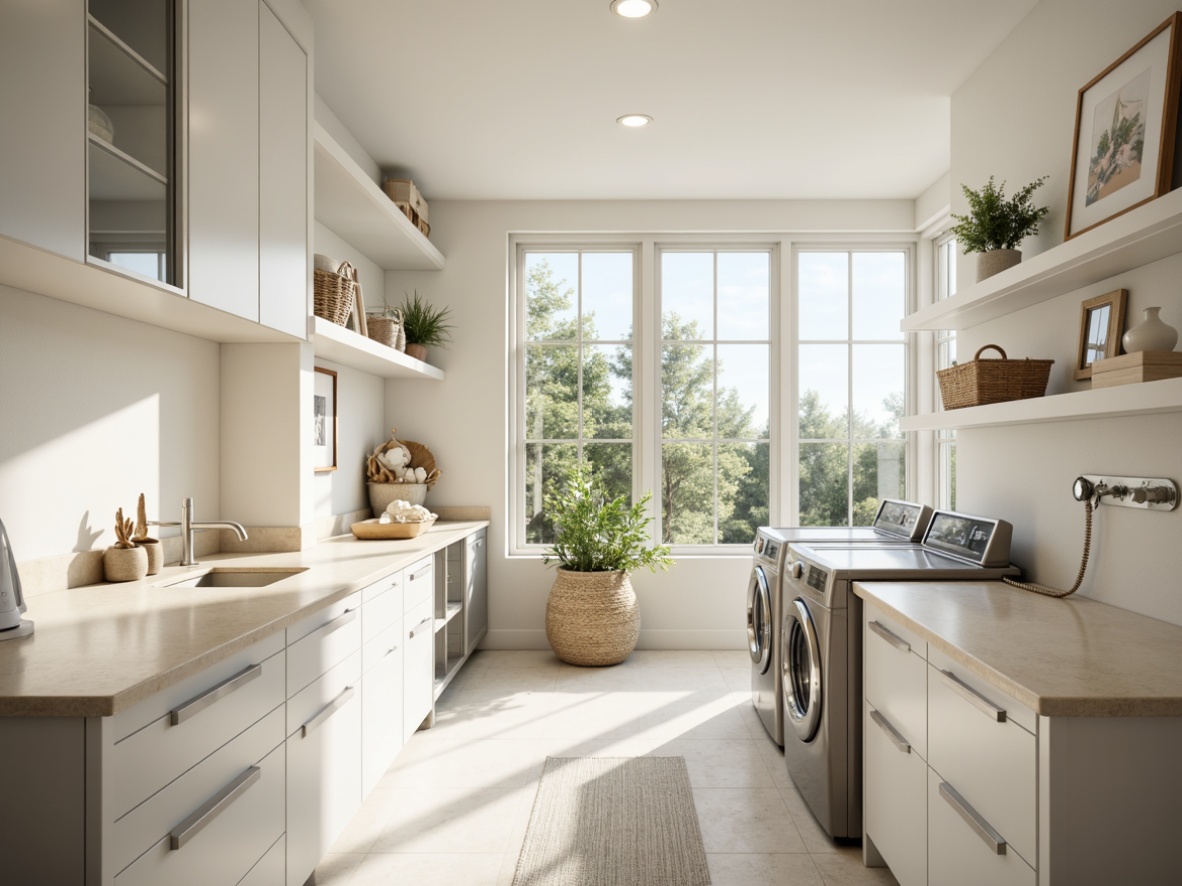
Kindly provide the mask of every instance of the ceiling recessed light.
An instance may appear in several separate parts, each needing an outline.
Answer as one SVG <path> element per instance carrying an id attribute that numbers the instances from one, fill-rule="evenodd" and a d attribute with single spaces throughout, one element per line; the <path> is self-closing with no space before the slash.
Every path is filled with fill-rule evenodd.
<path id="1" fill-rule="evenodd" d="M 635 128 L 645 126 L 652 122 L 653 118 L 647 115 L 637 114 L 629 114 L 617 118 L 617 123 L 627 127 Z"/>
<path id="2" fill-rule="evenodd" d="M 656 0 L 612 0 L 610 7 L 613 12 L 621 17 L 632 18 L 640 18 L 648 15 L 656 11 L 658 5 Z"/>

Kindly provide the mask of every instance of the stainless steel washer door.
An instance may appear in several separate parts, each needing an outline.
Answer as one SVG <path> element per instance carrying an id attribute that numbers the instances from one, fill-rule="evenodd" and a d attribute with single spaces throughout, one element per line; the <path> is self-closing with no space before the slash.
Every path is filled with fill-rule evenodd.
<path id="1" fill-rule="evenodd" d="M 806 602 L 798 597 L 785 607 L 782 640 L 782 689 L 785 713 L 785 722 L 790 723 L 801 741 L 807 742 L 813 739 L 821 722 L 822 704 L 822 686 L 821 655 L 816 627 Z"/>
<path id="2" fill-rule="evenodd" d="M 749 652 L 757 673 L 763 674 L 768 671 L 772 657 L 772 611 L 769 587 L 764 570 L 761 566 L 755 566 L 750 579 L 747 597 L 747 629 L 749 645 Z"/>

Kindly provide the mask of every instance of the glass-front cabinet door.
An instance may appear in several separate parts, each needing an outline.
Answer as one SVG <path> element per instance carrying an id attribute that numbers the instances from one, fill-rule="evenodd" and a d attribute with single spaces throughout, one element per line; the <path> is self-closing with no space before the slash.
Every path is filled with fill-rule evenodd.
<path id="1" fill-rule="evenodd" d="M 88 123 L 87 127 L 88 253 L 90 260 L 183 289 L 178 178 L 180 145 L 179 131 L 178 36 L 181 12 L 179 0 L 88 0 Z"/>

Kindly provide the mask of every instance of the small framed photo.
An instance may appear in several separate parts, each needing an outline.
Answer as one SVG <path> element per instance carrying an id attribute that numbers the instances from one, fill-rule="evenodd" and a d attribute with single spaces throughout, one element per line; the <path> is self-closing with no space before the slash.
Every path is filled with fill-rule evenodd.
<path id="1" fill-rule="evenodd" d="M 1078 353 L 1074 374 L 1076 380 L 1092 378 L 1092 364 L 1097 360 L 1114 357 L 1119 354 L 1124 325 L 1128 290 L 1121 289 L 1084 301 L 1081 306 L 1081 323 Z"/>
<path id="2" fill-rule="evenodd" d="M 312 420 L 311 430 L 314 468 L 316 472 L 336 471 L 337 467 L 338 431 L 337 398 L 337 372 L 319 367 L 314 367 L 314 382 Z"/>
<path id="3" fill-rule="evenodd" d="M 1182 12 L 1174 14 L 1081 89 L 1078 93 L 1065 236 L 1067 240 L 1170 190 L 1174 156 L 1180 77 L 1179 50 L 1182 39 Z"/>

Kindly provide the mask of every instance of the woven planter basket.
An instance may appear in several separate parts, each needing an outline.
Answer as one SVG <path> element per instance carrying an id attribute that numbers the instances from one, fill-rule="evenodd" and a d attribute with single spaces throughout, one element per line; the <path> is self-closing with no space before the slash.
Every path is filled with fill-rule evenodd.
<path id="1" fill-rule="evenodd" d="M 314 268 L 314 314 L 344 327 L 355 304 L 355 291 L 351 265 L 346 261 L 340 267 L 340 273 L 336 274 Z"/>
<path id="2" fill-rule="evenodd" d="M 400 320 L 380 317 L 367 317 L 367 331 L 368 337 L 382 344 L 400 351 L 404 351 L 406 347 L 405 334 Z"/>
<path id="3" fill-rule="evenodd" d="M 586 666 L 614 665 L 625 660 L 635 647 L 639 637 L 640 619 L 638 603 L 627 572 L 577 572 L 559 568 L 547 602 L 546 617 L 546 634 L 551 647 L 562 661 L 572 664 Z"/>
<path id="4" fill-rule="evenodd" d="M 1001 346 L 990 344 L 982 347 L 976 352 L 973 361 L 941 370 L 937 373 L 944 409 L 953 409 L 1044 396 L 1053 360 L 1009 360 Z M 990 348 L 1001 353 L 1001 359 L 981 359 L 982 353 Z"/>

